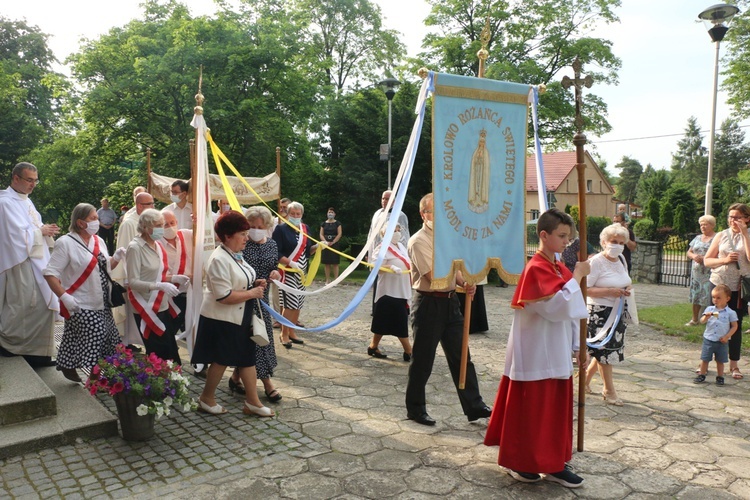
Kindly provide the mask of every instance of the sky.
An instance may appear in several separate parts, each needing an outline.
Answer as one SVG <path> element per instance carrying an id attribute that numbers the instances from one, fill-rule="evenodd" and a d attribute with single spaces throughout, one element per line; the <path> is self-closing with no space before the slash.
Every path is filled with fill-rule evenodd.
<path id="1" fill-rule="evenodd" d="M 711 41 L 704 25 L 698 21 L 698 14 L 718 0 L 622 0 L 622 6 L 616 9 L 621 23 L 602 27 L 594 35 L 613 41 L 613 52 L 622 60 L 618 85 L 595 85 L 590 91 L 604 98 L 609 110 L 608 118 L 613 130 L 600 138 L 589 134 L 590 150 L 606 161 L 610 172 L 619 173 L 613 167 L 626 155 L 654 168 L 670 168 L 671 158 L 691 116 L 695 116 L 704 134 L 704 147 L 708 144 L 712 105 L 715 46 Z M 25 0 L 17 2 L 3 2 L 0 14 L 13 19 L 23 18 L 51 36 L 48 43 L 60 61 L 77 50 L 80 37 L 95 38 L 115 26 L 121 26 L 140 15 L 139 0 L 117 0 L 115 9 L 108 0 L 72 0 L 68 2 L 52 2 L 48 0 Z M 402 33 L 410 56 L 419 53 L 422 38 L 428 31 L 421 21 L 429 14 L 429 5 L 423 0 L 374 0 L 382 9 L 385 25 Z M 216 11 L 212 0 L 181 0 L 189 6 L 193 15 L 209 15 Z M 731 114 L 724 92 L 718 94 L 716 128 Z M 750 121 L 742 121 L 741 126 L 750 126 Z M 721 56 L 726 53 L 726 46 L 722 45 Z M 566 74 L 573 76 L 572 69 Z"/>

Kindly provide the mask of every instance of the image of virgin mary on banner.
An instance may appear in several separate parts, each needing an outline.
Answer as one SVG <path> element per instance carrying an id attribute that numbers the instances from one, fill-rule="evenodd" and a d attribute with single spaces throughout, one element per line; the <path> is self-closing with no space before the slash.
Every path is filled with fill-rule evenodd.
<path id="1" fill-rule="evenodd" d="M 495 268 L 502 279 L 509 283 L 516 283 L 525 265 L 526 228 L 525 223 L 525 165 L 528 113 L 528 97 L 530 86 L 526 85 L 439 73 L 435 75 L 432 136 L 433 152 L 434 234 L 433 288 L 444 289 L 455 269 L 461 269 L 464 277 L 475 283 L 484 279 L 491 268 Z"/>

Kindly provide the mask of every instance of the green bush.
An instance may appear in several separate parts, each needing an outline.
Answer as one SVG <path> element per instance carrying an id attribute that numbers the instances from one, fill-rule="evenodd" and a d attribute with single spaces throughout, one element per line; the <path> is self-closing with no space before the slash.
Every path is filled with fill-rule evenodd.
<path id="1" fill-rule="evenodd" d="M 607 217 L 597 217 L 591 216 L 587 218 L 587 237 L 589 242 L 595 245 L 599 245 L 601 231 L 606 227 L 612 224 L 612 221 Z"/>
<path id="2" fill-rule="evenodd" d="M 633 231 L 636 236 L 641 239 L 652 241 L 655 239 L 656 231 L 656 225 L 654 221 L 648 218 L 644 218 L 637 221 L 633 227 Z"/>

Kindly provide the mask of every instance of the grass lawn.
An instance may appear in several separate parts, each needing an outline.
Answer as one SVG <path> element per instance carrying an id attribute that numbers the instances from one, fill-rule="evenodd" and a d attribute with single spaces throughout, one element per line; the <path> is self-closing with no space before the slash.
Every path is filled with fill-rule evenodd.
<path id="1" fill-rule="evenodd" d="M 653 307 L 638 309 L 639 320 L 660 331 L 670 336 L 679 337 L 690 342 L 697 343 L 702 343 L 703 333 L 706 325 L 688 326 L 684 324 L 692 318 L 692 304 L 675 304 L 677 305 Z M 744 334 L 742 341 L 743 351 L 750 351 L 750 335 Z M 747 328 L 750 323 L 746 318 L 743 325 L 743 329 Z"/>

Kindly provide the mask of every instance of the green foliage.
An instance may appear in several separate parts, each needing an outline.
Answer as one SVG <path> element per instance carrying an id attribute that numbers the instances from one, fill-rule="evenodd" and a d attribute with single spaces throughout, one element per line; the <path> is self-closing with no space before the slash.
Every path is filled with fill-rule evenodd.
<path id="1" fill-rule="evenodd" d="M 660 227 L 672 228 L 673 224 L 674 212 L 674 207 L 671 205 L 663 202 L 660 204 L 660 208 L 659 223 Z"/>
<path id="2" fill-rule="evenodd" d="M 573 219 L 576 225 L 577 226 L 578 226 L 580 219 L 580 211 L 578 205 L 573 205 L 575 206 L 571 206 L 569 213 Z"/>
<path id="3" fill-rule="evenodd" d="M 428 34 L 423 41 L 424 52 L 409 64 L 413 70 L 423 66 L 455 74 L 474 76 L 478 74 L 478 60 L 476 53 L 481 47 L 480 34 L 488 17 L 490 30 L 486 77 L 500 80 L 547 85 L 547 90 L 540 98 L 540 128 L 545 142 L 552 147 L 569 145 L 574 133 L 573 115 L 575 110 L 573 93 L 563 89 L 559 82 L 562 75 L 566 73 L 573 77 L 570 67 L 575 58 L 579 57 L 584 66 L 584 73 L 593 76 L 597 82 L 616 83 L 620 60 L 613 54 L 611 41 L 592 36 L 595 29 L 618 21 L 613 9 L 619 5 L 619 0 L 515 0 L 487 2 L 472 0 L 427 0 L 433 8 L 424 22 L 428 27 L 438 27 L 441 32 Z M 606 119 L 607 106 L 595 93 L 585 92 L 584 97 L 584 128 L 600 135 L 611 128 Z"/>
<path id="4" fill-rule="evenodd" d="M 639 161 L 624 155 L 622 159 L 614 168 L 620 169 L 620 177 L 616 185 L 615 199 L 628 203 L 635 202 L 638 182 L 643 173 L 643 168 Z"/>
<path id="5" fill-rule="evenodd" d="M 655 198 L 651 198 L 648 202 L 646 212 L 645 210 L 645 215 L 650 218 L 657 227 L 662 224 L 660 218 L 660 207 L 661 205 L 659 199 Z"/>
<path id="6" fill-rule="evenodd" d="M 603 229 L 613 223 L 608 217 L 599 217 L 587 216 L 587 235 L 588 241 L 594 245 L 599 245 L 600 241 L 600 235 Z"/>
<path id="7" fill-rule="evenodd" d="M 702 137 L 696 117 L 689 117 L 684 136 L 677 144 L 678 149 L 672 156 L 671 170 L 672 174 L 671 179 L 673 183 L 680 183 L 688 187 L 694 196 L 701 196 L 705 189 L 708 160 L 707 148 L 702 145 Z"/>
<path id="8" fill-rule="evenodd" d="M 675 184 L 670 187 L 665 196 L 661 204 L 659 226 L 672 228 L 676 233 L 681 234 L 694 231 L 698 228 L 698 206 L 695 198 L 687 187 L 679 184 Z"/>
<path id="9" fill-rule="evenodd" d="M 636 236 L 640 239 L 652 241 L 655 238 L 657 225 L 649 218 L 643 218 L 638 220 L 633 227 L 633 231 Z"/>
<path id="10" fill-rule="evenodd" d="M 750 81 L 747 77 L 750 72 L 750 3 L 746 0 L 739 0 L 732 2 L 740 8 L 740 12 L 732 19 L 732 27 L 728 32 L 724 43 L 726 65 L 721 68 L 724 76 L 722 87 L 729 95 L 728 102 L 732 105 L 737 116 L 741 119 L 750 118 Z"/>
<path id="11" fill-rule="evenodd" d="M 59 114 L 62 103 L 62 96 L 69 87 L 63 76 L 52 71 L 51 67 L 56 61 L 47 44 L 48 35 L 42 33 L 37 26 L 30 26 L 24 21 L 16 21 L 0 16 L 0 117 L 0 171 L 4 178 L 0 178 L 0 182 L 10 182 L 10 171 L 15 164 L 21 161 L 28 161 L 28 155 L 39 143 L 48 143 L 51 137 L 49 132 L 60 120 Z"/>
<path id="12" fill-rule="evenodd" d="M 741 129 L 737 120 L 729 118 L 722 122 L 720 130 L 715 139 L 715 146 L 713 170 L 713 182 L 737 178 L 736 177 L 739 171 L 747 168 L 750 161 L 750 147 L 745 142 L 745 132 Z"/>

